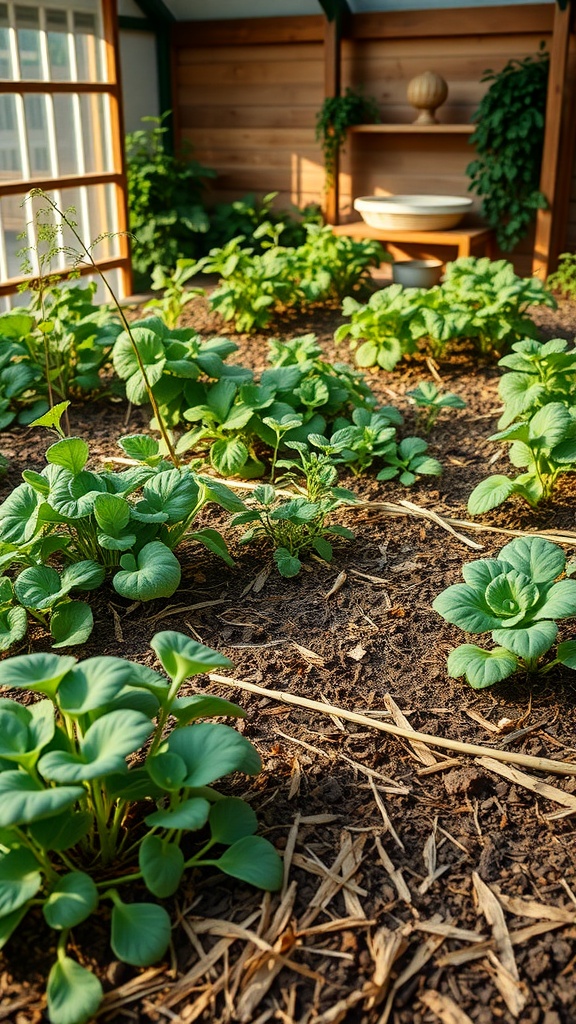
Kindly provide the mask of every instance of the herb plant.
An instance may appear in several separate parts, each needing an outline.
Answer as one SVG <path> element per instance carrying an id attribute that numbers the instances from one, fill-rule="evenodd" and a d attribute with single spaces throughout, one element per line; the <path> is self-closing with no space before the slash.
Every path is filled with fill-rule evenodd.
<path id="1" fill-rule="evenodd" d="M 175 894 L 187 870 L 207 866 L 269 891 L 281 887 L 283 864 L 271 843 L 255 834 L 257 823 L 254 811 L 238 797 L 223 797 L 212 783 L 236 770 L 253 776 L 261 770 L 260 756 L 248 740 L 228 725 L 197 721 L 214 715 L 244 717 L 240 707 L 210 695 L 177 696 L 185 680 L 216 667 L 230 667 L 229 659 L 177 632 L 160 632 L 153 637 L 152 646 L 167 676 L 120 658 L 101 656 L 78 663 L 74 657 L 45 653 L 23 655 L 0 662 L 0 685 L 36 698 L 28 707 L 7 698 L 0 699 L 0 946 L 25 924 L 30 909 L 41 906 L 46 924 L 56 932 L 56 957 L 47 982 L 48 1017 L 52 1024 L 82 1024 L 96 1015 L 103 993 L 99 979 L 67 952 L 76 928 L 105 906 L 110 907 L 110 942 L 115 958 L 140 968 L 164 958 L 170 941 L 170 916 L 159 902 Z M 175 724 L 171 732 L 165 732 L 169 718 Z M 119 893 L 129 885 L 128 897 Z"/>
<path id="2" fill-rule="evenodd" d="M 420 429 L 429 432 L 444 409 L 463 409 L 467 403 L 459 396 L 451 392 L 442 392 L 433 382 L 423 381 L 414 389 L 407 391 L 406 394 L 417 407 L 417 422 Z"/>
<path id="3" fill-rule="evenodd" d="M 474 117 L 476 128 L 469 142 L 475 147 L 476 157 L 468 166 L 466 171 L 471 180 L 469 189 L 482 197 L 482 212 L 487 222 L 495 231 L 499 247 L 504 251 L 512 250 L 525 234 L 537 210 L 546 206 L 546 199 L 539 190 L 540 172 L 542 158 L 549 63 L 548 55 L 542 48 L 537 55 L 520 60 L 511 59 L 500 72 L 486 71 L 481 81 L 490 83 Z"/>
<path id="4" fill-rule="evenodd" d="M 330 188 L 334 181 L 336 161 L 339 152 L 345 141 L 347 130 L 350 126 L 363 123 L 378 123 L 380 119 L 377 103 L 373 98 L 364 96 L 348 87 L 343 95 L 325 98 L 316 120 L 316 139 L 321 143 L 324 160 L 326 177 L 325 182 L 326 189 Z"/>
<path id="5" fill-rule="evenodd" d="M 569 408 L 558 402 L 551 402 L 538 410 L 529 420 L 514 423 L 488 438 L 492 441 L 511 442 L 510 457 L 512 465 L 525 471 L 514 478 L 499 474 L 490 476 L 477 485 L 470 496 L 467 509 L 471 515 L 479 515 L 499 506 L 515 493 L 533 507 L 541 501 L 551 497 L 558 478 L 561 474 L 576 471 L 576 408 Z"/>
<path id="6" fill-rule="evenodd" d="M 307 224 L 323 224 L 320 207 L 315 204 L 309 204 L 302 209 L 295 207 L 288 209 L 275 209 L 273 203 L 279 193 L 271 192 L 260 199 L 253 194 L 249 194 L 238 200 L 228 203 L 218 203 L 209 211 L 210 227 L 204 239 L 207 251 L 224 246 L 232 239 L 242 235 L 257 251 L 261 251 L 260 240 L 254 233 L 265 222 L 281 228 L 283 244 L 288 247 L 301 245 L 305 241 Z"/>
<path id="7" fill-rule="evenodd" d="M 178 259 L 174 270 L 170 274 L 161 267 L 157 266 L 152 271 L 152 290 L 162 292 L 161 297 L 149 300 L 144 306 L 145 310 L 151 309 L 157 310 L 168 328 L 173 329 L 177 328 L 186 306 L 191 301 L 198 296 L 205 294 L 202 288 L 185 288 L 186 283 L 198 272 L 198 265 L 196 261 L 189 259 Z"/>
<path id="8" fill-rule="evenodd" d="M 342 526 L 329 523 L 329 517 L 340 505 L 356 503 L 357 498 L 352 492 L 335 486 L 337 482 L 337 471 L 330 457 L 331 449 L 325 438 L 312 435 L 309 442 L 321 449 L 317 453 L 304 444 L 297 442 L 287 442 L 287 447 L 296 453 L 294 457 L 281 460 L 276 465 L 288 469 L 291 478 L 303 476 L 305 483 L 305 495 L 286 500 L 280 500 L 274 487 L 268 484 L 257 486 L 253 495 L 252 508 L 234 517 L 232 526 L 250 524 L 250 529 L 240 538 L 240 544 L 247 544 L 260 537 L 267 538 L 274 546 L 274 560 L 281 575 L 288 578 L 296 576 L 302 568 L 301 555 L 313 552 L 329 563 L 333 557 L 333 548 L 328 538 L 332 536 L 354 539 L 354 532 Z"/>
<path id="9" fill-rule="evenodd" d="M 546 283 L 547 287 L 559 293 L 565 297 L 574 300 L 576 299 L 576 253 L 567 252 L 559 255 L 557 270 L 548 276 Z"/>
<path id="10" fill-rule="evenodd" d="M 490 634 L 496 648 L 488 649 L 467 643 L 452 651 L 448 660 L 448 673 L 453 677 L 465 676 L 469 684 L 476 689 L 488 687 L 506 678 L 519 669 L 529 673 L 549 671 L 559 663 L 576 669 L 576 641 L 570 640 L 559 644 L 554 659 L 542 665 L 541 659 L 549 652 L 556 640 L 558 629 L 556 620 L 576 617 L 576 581 L 566 578 L 566 559 L 560 547 L 542 538 L 515 538 L 503 548 L 496 559 L 480 559 L 463 566 L 464 583 L 450 586 L 435 599 L 432 606 L 444 619 L 471 634 Z"/>

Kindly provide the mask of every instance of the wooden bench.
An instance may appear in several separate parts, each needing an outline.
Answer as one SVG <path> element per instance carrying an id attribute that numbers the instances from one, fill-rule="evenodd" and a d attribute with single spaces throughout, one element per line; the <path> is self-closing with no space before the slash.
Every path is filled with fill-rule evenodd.
<path id="1" fill-rule="evenodd" d="M 363 221 L 357 221 L 346 224 L 336 225 L 332 228 L 335 235 L 344 235 L 356 238 L 372 238 L 381 241 L 383 245 L 400 243 L 419 246 L 427 251 L 431 248 L 444 246 L 456 248 L 458 257 L 477 255 L 485 255 L 492 256 L 494 249 L 494 231 L 488 227 L 470 226 L 459 226 L 452 229 L 428 231 L 398 230 L 390 230 L 371 227 Z"/>

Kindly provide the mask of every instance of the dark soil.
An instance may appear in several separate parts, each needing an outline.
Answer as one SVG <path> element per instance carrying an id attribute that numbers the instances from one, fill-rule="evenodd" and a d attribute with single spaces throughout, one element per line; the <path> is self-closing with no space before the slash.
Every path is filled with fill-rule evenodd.
<path id="1" fill-rule="evenodd" d="M 166 963 L 140 972 L 112 961 L 103 920 L 75 932 L 73 952 L 100 974 L 107 992 L 100 1019 L 119 1022 L 195 1021 L 301 1024 L 422 1024 L 439 1020 L 448 1024 L 571 1024 L 576 1018 L 576 862 L 574 842 L 576 776 L 529 775 L 575 796 L 569 807 L 506 776 L 468 756 L 413 748 L 408 742 L 320 711 L 290 707 L 271 699 L 200 679 L 199 686 L 240 702 L 249 714 L 240 727 L 259 749 L 265 768 L 259 777 L 231 783 L 256 809 L 263 832 L 291 862 L 286 893 L 271 897 L 219 876 L 189 878 L 175 900 L 173 947 Z M 173 599 L 131 606 L 110 589 L 94 598 L 95 630 L 79 657 L 102 653 L 155 663 L 148 642 L 159 629 L 180 630 L 225 653 L 233 660 L 235 678 L 391 722 L 390 696 L 414 729 L 463 741 L 576 763 L 576 675 L 567 669 L 539 679 L 517 678 L 480 693 L 446 676 L 446 656 L 462 636 L 430 609 L 436 594 L 461 578 L 461 563 L 479 556 L 462 541 L 428 520 L 367 508 L 338 515 L 339 521 L 356 529 L 356 542 L 338 546 L 333 565 L 311 560 L 297 579 L 285 580 L 275 573 L 268 548 L 238 548 L 238 535 L 219 520 L 237 564 L 233 570 L 193 544 L 180 551 L 184 582 Z M 444 464 L 443 477 L 420 481 L 412 490 L 351 476 L 342 482 L 370 501 L 409 501 L 445 516 L 465 519 L 469 491 L 494 467 L 507 472 L 505 447 L 486 441 L 499 419 L 498 370 L 464 350 L 436 367 L 444 386 L 467 399 L 467 409 L 444 414 L 430 435 L 430 452 Z M 8 944 L 0 961 L 0 1021 L 31 1024 L 45 1020 L 42 976 L 53 959 L 52 939 L 40 917 Z M 117 456 L 116 437 L 147 428 L 145 411 L 120 404 L 97 403 L 71 409 L 72 432 L 89 440 L 95 461 Z M 483 520 L 504 530 L 574 529 L 574 481 L 566 476 L 553 500 L 537 512 L 513 501 Z M 399 405 L 406 418 L 403 434 L 415 433 L 414 413 L 404 393 L 431 374 L 424 359 L 415 359 L 397 372 L 369 374 L 370 383 L 382 403 Z M 19 483 L 23 468 L 42 468 L 45 439 L 38 430 L 4 431 L 1 449 L 11 462 L 3 493 Z M 346 360 L 346 348 L 333 348 L 332 334 L 341 319 L 339 311 L 318 311 L 278 322 L 271 334 L 285 338 L 315 332 L 330 359 Z M 544 338 L 576 335 L 576 306 L 564 301 L 557 312 L 534 310 Z M 232 333 L 197 299 L 186 319 L 206 335 Z M 267 335 L 241 339 L 236 361 L 264 367 Z M 507 540 L 506 534 L 460 528 L 463 535 L 483 545 L 482 555 L 494 555 Z M 20 651 L 49 649 L 49 637 L 37 626 Z"/>

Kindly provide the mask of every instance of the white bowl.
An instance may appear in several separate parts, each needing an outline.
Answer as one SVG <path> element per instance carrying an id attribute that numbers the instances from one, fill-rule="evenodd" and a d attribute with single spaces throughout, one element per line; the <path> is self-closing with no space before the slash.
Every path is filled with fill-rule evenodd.
<path id="1" fill-rule="evenodd" d="M 360 197 L 354 200 L 354 207 L 369 226 L 380 229 L 401 230 L 437 230 L 456 226 L 472 205 L 473 200 L 467 197 L 432 195 L 396 195 L 392 196 L 370 196 Z"/>
<path id="2" fill-rule="evenodd" d="M 392 268 L 393 282 L 408 287 L 429 288 L 439 283 L 443 270 L 443 264 L 441 260 L 430 259 L 428 260 L 407 260 L 394 262 Z"/>

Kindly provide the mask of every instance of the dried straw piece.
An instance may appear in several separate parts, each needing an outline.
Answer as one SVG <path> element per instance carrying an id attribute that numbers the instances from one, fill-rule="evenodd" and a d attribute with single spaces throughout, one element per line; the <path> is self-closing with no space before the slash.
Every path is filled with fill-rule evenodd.
<path id="1" fill-rule="evenodd" d="M 215 682 L 257 694 L 287 704 L 306 708 L 323 713 L 334 713 L 343 719 L 357 723 L 369 728 L 409 740 L 418 740 L 433 746 L 456 751 L 477 757 L 488 756 L 504 763 L 517 764 L 550 774 L 569 775 L 576 775 L 576 764 L 482 746 L 434 736 L 372 719 L 365 715 L 355 713 L 342 708 L 287 693 L 282 693 L 256 685 L 247 681 L 221 675 L 217 673 L 209 673 L 208 678 Z"/>
<path id="2" fill-rule="evenodd" d="M 427 990 L 420 997 L 422 1003 L 438 1017 L 442 1022 L 442 1024 L 473 1024 L 471 1018 L 448 996 L 437 992 L 433 990 Z"/>

